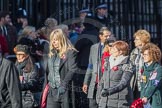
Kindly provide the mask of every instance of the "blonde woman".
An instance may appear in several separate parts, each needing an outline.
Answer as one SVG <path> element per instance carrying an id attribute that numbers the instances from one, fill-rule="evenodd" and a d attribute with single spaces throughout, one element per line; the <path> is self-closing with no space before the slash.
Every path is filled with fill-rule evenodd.
<path id="1" fill-rule="evenodd" d="M 77 51 L 70 42 L 67 38 L 63 31 L 60 29 L 56 29 L 50 33 L 50 38 L 49 55 L 47 69 L 46 78 L 45 83 L 49 85 L 49 89 L 47 97 L 47 108 L 61 108 L 59 107 L 66 108 L 72 108 L 72 106 L 70 106 L 71 100 L 69 96 L 69 91 L 70 81 L 71 81 L 74 74 L 77 71 L 76 58 Z"/>
<path id="2" fill-rule="evenodd" d="M 130 55 L 130 60 L 133 65 L 134 69 L 134 74 L 131 81 L 131 85 L 134 92 L 134 99 L 136 99 L 140 97 L 141 86 L 140 85 L 140 75 L 141 77 L 140 69 L 143 65 L 144 61 L 143 63 L 143 59 L 141 55 L 141 51 L 142 47 L 144 47 L 148 42 L 149 44 L 150 40 L 151 37 L 149 32 L 145 30 L 142 29 L 138 30 L 138 31 L 134 33 L 134 39 L 135 49 L 133 49 Z"/>

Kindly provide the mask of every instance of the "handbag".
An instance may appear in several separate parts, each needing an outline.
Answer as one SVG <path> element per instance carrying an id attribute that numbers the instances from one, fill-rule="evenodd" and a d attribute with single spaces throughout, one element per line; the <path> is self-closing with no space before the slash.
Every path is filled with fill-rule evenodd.
<path id="1" fill-rule="evenodd" d="M 47 97 L 49 89 L 49 85 L 48 84 L 44 87 L 46 88 L 43 90 L 41 104 L 41 108 L 46 108 L 47 102 Z"/>

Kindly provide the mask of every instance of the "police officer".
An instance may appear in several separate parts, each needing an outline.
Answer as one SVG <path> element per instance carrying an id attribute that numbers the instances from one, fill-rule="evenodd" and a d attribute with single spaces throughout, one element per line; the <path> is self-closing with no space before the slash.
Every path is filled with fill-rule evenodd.
<path id="1" fill-rule="evenodd" d="M 98 25 L 102 27 L 103 26 L 107 26 L 107 4 L 101 4 L 96 7 L 96 11 L 95 20 L 99 22 L 100 24 Z"/>

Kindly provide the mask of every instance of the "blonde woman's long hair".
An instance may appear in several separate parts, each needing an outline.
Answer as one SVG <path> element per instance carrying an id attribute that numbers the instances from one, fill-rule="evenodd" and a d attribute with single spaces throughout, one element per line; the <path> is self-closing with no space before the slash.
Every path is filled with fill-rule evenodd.
<path id="1" fill-rule="evenodd" d="M 54 56 L 52 55 L 56 55 L 54 54 L 58 51 L 52 46 L 53 38 L 56 38 L 59 42 L 59 48 L 60 46 L 59 51 L 59 56 L 62 57 L 63 57 L 66 52 L 71 49 L 72 50 L 73 50 L 77 51 L 67 37 L 63 32 L 62 29 L 56 29 L 52 31 L 50 35 L 50 39 L 49 52 L 49 57 Z"/>

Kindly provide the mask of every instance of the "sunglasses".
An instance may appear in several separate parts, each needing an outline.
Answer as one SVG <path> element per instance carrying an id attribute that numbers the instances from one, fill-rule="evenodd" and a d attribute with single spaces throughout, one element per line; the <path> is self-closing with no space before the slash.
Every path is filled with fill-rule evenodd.
<path id="1" fill-rule="evenodd" d="M 25 56 L 26 54 L 17 53 L 16 56 Z"/>

